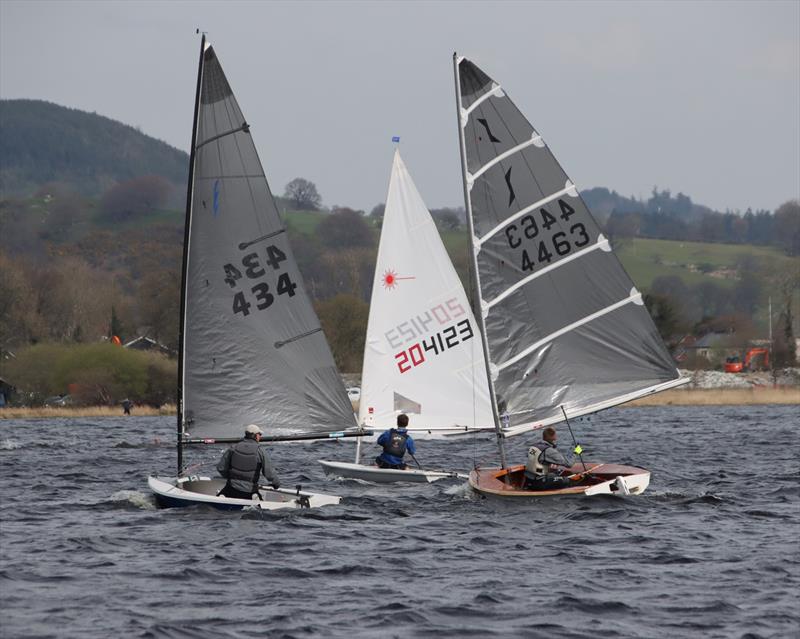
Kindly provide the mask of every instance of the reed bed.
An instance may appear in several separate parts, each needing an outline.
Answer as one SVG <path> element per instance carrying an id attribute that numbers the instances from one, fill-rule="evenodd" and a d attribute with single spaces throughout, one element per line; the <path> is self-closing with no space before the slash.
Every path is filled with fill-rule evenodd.
<path id="1" fill-rule="evenodd" d="M 800 387 L 755 387 L 751 388 L 682 389 L 675 389 L 666 391 L 630 402 L 624 406 L 661 406 L 674 405 L 679 406 L 733 405 L 778 404 L 800 404 Z"/>
<path id="2" fill-rule="evenodd" d="M 62 418 L 89 417 L 118 417 L 124 415 L 123 407 L 119 406 L 49 407 L 6 407 L 0 408 L 0 419 Z M 131 411 L 132 415 L 141 416 L 176 415 L 176 405 L 166 405 L 159 408 L 147 406 L 134 406 Z"/>

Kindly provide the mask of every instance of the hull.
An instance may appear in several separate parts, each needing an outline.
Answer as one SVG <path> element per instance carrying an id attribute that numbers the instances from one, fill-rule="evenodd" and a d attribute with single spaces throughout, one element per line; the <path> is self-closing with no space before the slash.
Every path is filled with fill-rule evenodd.
<path id="1" fill-rule="evenodd" d="M 465 478 L 466 476 L 454 472 L 442 471 L 428 471 L 413 469 L 402 470 L 381 468 L 352 463 L 318 460 L 327 475 L 379 483 L 394 483 L 398 482 L 427 483 L 447 478 Z"/>
<path id="2" fill-rule="evenodd" d="M 582 481 L 573 486 L 555 490 L 530 490 L 524 488 L 524 465 L 513 466 L 504 470 L 499 468 L 476 469 L 471 472 L 469 478 L 470 486 L 481 495 L 500 498 L 537 498 L 560 496 L 625 495 L 639 495 L 646 489 L 650 480 L 650 472 L 644 469 L 625 465 L 588 463 L 585 465 L 590 471 Z M 570 473 L 582 473 L 584 467 L 580 464 L 576 464 L 570 469 Z"/>
<path id="3" fill-rule="evenodd" d="M 204 505 L 223 510 L 241 510 L 247 508 L 262 510 L 313 508 L 338 504 L 341 498 L 338 496 L 307 492 L 298 490 L 262 488 L 259 492 L 261 500 L 250 500 L 229 498 L 216 495 L 225 486 L 225 480 L 220 478 L 198 477 L 175 478 L 150 476 L 147 483 L 155 496 L 159 506 L 165 508 Z"/>

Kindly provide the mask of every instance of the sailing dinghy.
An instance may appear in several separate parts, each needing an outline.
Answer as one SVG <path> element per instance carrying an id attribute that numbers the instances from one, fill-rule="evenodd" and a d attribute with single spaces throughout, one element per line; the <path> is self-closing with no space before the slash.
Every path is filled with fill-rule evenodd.
<path id="1" fill-rule="evenodd" d="M 394 427 L 399 413 L 409 416 L 409 432 L 416 440 L 460 436 L 478 431 L 490 432 L 494 427 L 482 352 L 475 322 L 465 292 L 433 220 L 397 149 L 394 155 L 373 285 L 364 355 L 358 421 L 360 425 L 382 431 Z M 459 475 L 446 471 L 380 469 L 376 466 L 360 464 L 361 444 L 359 440 L 354 464 L 319 460 L 327 474 L 378 482 L 428 482 Z"/>
<path id="2" fill-rule="evenodd" d="M 641 298 L 579 194 L 543 140 L 509 98 L 504 89 L 468 59 L 454 55 L 455 86 L 463 181 L 475 287 L 476 315 L 487 371 L 501 468 L 475 469 L 470 475 L 470 486 L 481 494 L 508 497 L 538 497 L 564 494 L 641 493 L 646 489 L 651 474 L 646 469 L 608 464 L 578 464 L 571 469 L 583 479 L 562 490 L 534 491 L 524 489 L 524 466 L 507 466 L 503 439 L 684 384 Z"/>
<path id="3" fill-rule="evenodd" d="M 265 434 L 261 442 L 347 436 L 340 431 L 356 427 L 352 409 L 318 320 L 306 292 L 246 122 L 213 48 L 202 36 L 192 139 L 183 262 L 177 432 L 178 476 L 149 478 L 149 485 L 160 506 L 208 505 L 223 509 L 255 508 L 265 510 L 312 507 L 338 503 L 340 497 L 296 490 L 262 487 L 254 500 L 219 497 L 225 479 L 184 474 L 183 452 L 184 446 L 235 443 L 242 438 L 246 424 L 258 424 Z"/>

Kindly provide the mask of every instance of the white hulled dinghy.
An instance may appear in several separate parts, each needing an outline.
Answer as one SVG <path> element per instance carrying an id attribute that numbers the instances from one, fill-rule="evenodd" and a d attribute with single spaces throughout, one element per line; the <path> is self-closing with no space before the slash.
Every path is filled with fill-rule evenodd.
<path id="1" fill-rule="evenodd" d="M 247 424 L 258 424 L 265 433 L 262 442 L 348 436 L 342 431 L 356 427 L 349 401 L 324 334 L 306 292 L 246 122 L 212 47 L 202 36 L 190 161 L 183 262 L 177 434 L 178 477 L 149 477 L 149 485 L 160 506 L 210 505 L 222 509 L 258 508 L 263 510 L 312 507 L 338 503 L 340 497 L 263 486 L 253 500 L 217 496 L 226 481 L 217 477 L 185 476 L 183 450 L 188 445 L 230 444 L 240 440 Z"/>
<path id="2" fill-rule="evenodd" d="M 571 469 L 582 478 L 573 486 L 558 490 L 526 491 L 523 466 L 507 466 L 504 439 L 578 416 L 585 415 L 685 383 L 673 363 L 639 294 L 595 222 L 575 187 L 538 134 L 500 86 L 472 62 L 454 54 L 458 126 L 475 290 L 476 316 L 482 342 L 502 468 L 476 469 L 470 475 L 470 485 L 481 494 L 505 497 L 539 497 L 568 494 L 641 493 L 649 483 L 650 472 L 640 468 L 607 464 L 578 464 Z"/>
<path id="3" fill-rule="evenodd" d="M 409 432 L 416 440 L 459 437 L 480 431 L 491 432 L 494 428 L 483 357 L 476 326 L 464 289 L 441 239 L 435 224 L 397 149 L 394 155 L 374 278 L 364 355 L 358 421 L 362 427 L 383 431 L 395 426 L 397 415 L 403 413 L 409 416 Z M 417 469 L 395 470 L 361 464 L 361 448 L 359 444 L 354 464 L 319 460 L 327 474 L 378 482 L 423 482 L 458 476 L 453 472 Z"/>

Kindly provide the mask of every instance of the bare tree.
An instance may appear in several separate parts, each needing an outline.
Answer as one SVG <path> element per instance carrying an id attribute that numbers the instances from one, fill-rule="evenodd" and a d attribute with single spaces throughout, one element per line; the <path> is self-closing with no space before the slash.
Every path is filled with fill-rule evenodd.
<path id="1" fill-rule="evenodd" d="M 314 183 L 302 178 L 298 177 L 289 182 L 285 188 L 284 198 L 288 199 L 299 210 L 319 210 L 322 200 Z"/>

